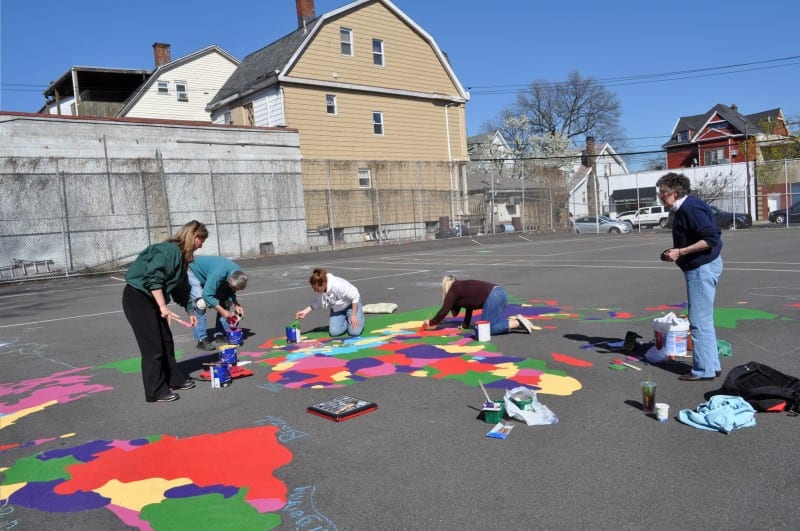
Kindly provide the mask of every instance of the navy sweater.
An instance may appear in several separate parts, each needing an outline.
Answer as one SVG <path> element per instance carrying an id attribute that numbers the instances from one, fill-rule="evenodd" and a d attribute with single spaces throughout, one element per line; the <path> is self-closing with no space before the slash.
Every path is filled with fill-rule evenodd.
<path id="1" fill-rule="evenodd" d="M 693 270 L 716 259 L 720 254 L 722 247 L 721 232 L 716 223 L 713 212 L 705 202 L 695 196 L 689 195 L 675 213 L 672 226 L 673 244 L 674 248 L 683 248 L 704 239 L 711 247 L 701 252 L 686 254 L 678 258 L 676 262 L 682 271 Z"/>

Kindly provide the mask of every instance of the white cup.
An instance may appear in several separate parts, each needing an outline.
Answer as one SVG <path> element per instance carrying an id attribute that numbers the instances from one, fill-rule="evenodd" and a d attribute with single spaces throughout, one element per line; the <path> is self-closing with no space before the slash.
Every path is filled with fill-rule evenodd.
<path id="1" fill-rule="evenodd" d="M 669 418 L 669 405 L 666 403 L 655 403 L 656 414 L 657 420 L 663 422 L 667 422 Z"/>

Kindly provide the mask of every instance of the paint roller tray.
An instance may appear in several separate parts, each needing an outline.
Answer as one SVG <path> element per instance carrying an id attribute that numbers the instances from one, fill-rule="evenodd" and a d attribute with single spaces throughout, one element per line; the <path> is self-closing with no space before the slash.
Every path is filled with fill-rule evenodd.
<path id="1" fill-rule="evenodd" d="M 252 376 L 254 373 L 250 370 L 234 365 L 230 367 L 231 378 L 234 379 L 243 377 Z M 210 381 L 211 379 L 210 370 L 207 369 L 202 371 L 198 374 L 198 378 L 202 380 Z"/>

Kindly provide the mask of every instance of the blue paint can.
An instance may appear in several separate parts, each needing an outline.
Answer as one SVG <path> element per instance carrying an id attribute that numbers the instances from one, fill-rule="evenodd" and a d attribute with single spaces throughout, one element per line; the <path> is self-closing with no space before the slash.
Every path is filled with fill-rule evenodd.
<path id="1" fill-rule="evenodd" d="M 227 333 L 227 339 L 229 344 L 238 345 L 242 344 L 243 335 L 243 331 L 238 328 L 230 328 Z"/>
<path id="2" fill-rule="evenodd" d="M 294 325 L 286 326 L 286 339 L 287 343 L 298 343 L 300 336 L 300 329 Z"/>
<path id="3" fill-rule="evenodd" d="M 219 362 L 224 364 L 231 365 L 237 365 L 238 361 L 236 345 L 229 345 L 219 346 L 220 356 Z"/>
<path id="4" fill-rule="evenodd" d="M 211 380 L 212 388 L 220 388 L 229 386 L 232 381 L 229 365 L 221 363 L 219 364 L 210 365 Z"/>

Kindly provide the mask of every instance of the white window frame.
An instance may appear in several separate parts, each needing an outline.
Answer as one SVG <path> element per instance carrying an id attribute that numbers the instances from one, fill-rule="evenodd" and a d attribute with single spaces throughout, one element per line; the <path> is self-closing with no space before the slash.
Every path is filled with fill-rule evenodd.
<path id="1" fill-rule="evenodd" d="M 325 102 L 326 106 L 326 113 L 330 115 L 338 115 L 337 100 L 336 95 L 332 94 L 326 94 L 326 98 Z"/>
<path id="2" fill-rule="evenodd" d="M 169 82 L 165 81 L 158 81 L 157 84 L 157 93 L 160 95 L 168 95 L 169 93 Z"/>
<path id="3" fill-rule="evenodd" d="M 340 27 L 340 47 L 342 55 L 347 56 L 354 56 L 353 30 L 349 28 L 344 27 Z"/>
<path id="4" fill-rule="evenodd" d="M 357 172 L 359 188 L 366 189 L 371 188 L 371 172 L 369 168 L 358 168 Z"/>
<path id="5" fill-rule="evenodd" d="M 189 101 L 188 88 L 188 84 L 184 81 L 175 81 L 176 92 L 176 96 L 178 101 Z M 180 88 L 183 87 L 183 90 Z"/>
<path id="6" fill-rule="evenodd" d="M 383 113 L 380 111 L 373 111 L 372 114 L 373 129 L 373 133 L 377 136 L 383 136 L 385 131 L 384 126 Z"/>
<path id="7" fill-rule="evenodd" d="M 385 62 L 384 43 L 382 39 L 372 38 L 372 44 L 373 64 L 381 67 L 385 66 Z M 376 45 L 378 45 L 379 50 L 376 50 Z"/>
<path id="8" fill-rule="evenodd" d="M 704 162 L 704 166 L 720 165 L 725 156 L 725 152 L 724 148 L 720 147 L 721 148 L 708 149 L 704 151 L 703 156 Z"/>

